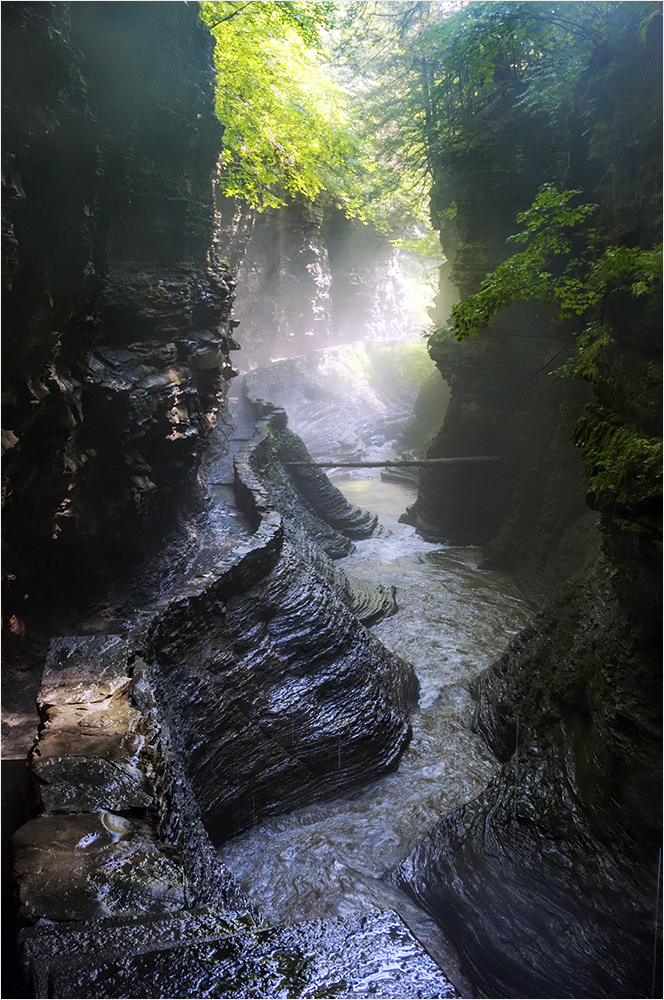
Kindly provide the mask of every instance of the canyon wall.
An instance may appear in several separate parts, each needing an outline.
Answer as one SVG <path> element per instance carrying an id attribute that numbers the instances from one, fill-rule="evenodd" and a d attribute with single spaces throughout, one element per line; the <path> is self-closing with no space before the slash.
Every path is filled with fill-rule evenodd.
<path id="1" fill-rule="evenodd" d="M 196 4 L 8 4 L 3 7 L 3 66 L 5 110 L 3 125 L 3 273 L 4 277 L 3 416 L 6 616 L 20 632 L 33 604 L 69 600 L 103 584 L 144 555 L 174 519 L 195 473 L 197 460 L 218 414 L 224 381 L 233 376 L 230 313 L 234 283 L 227 269 L 210 252 L 213 234 L 212 174 L 221 145 L 221 127 L 214 114 L 212 40 L 198 21 Z"/>
<path id="2" fill-rule="evenodd" d="M 463 967 L 480 997 L 630 997 L 661 992 L 660 887 L 661 802 L 660 553 L 661 478 L 658 460 L 649 461 L 661 448 L 661 303 L 657 295 L 638 300 L 619 281 L 604 296 L 601 321 L 610 339 L 591 376 L 592 394 L 547 377 L 556 324 L 547 313 L 523 306 L 501 313 L 484 335 L 459 345 L 443 333 L 433 338 L 432 355 L 452 387 L 451 405 L 432 454 L 487 453 L 503 456 L 500 517 L 483 538 L 488 564 L 514 570 L 544 609 L 477 683 L 475 726 L 504 764 L 499 775 L 479 798 L 444 818 L 393 876 L 449 931 L 462 956 Z M 597 226 L 604 241 L 648 248 L 661 238 L 661 12 L 660 5 L 621 6 L 619 29 L 576 83 L 575 110 L 560 182 L 598 203 Z M 517 207 L 517 178 L 530 195 L 547 178 L 545 141 L 533 146 L 537 124 L 520 107 L 502 121 L 486 170 L 442 168 L 433 203 L 446 206 L 451 184 L 460 210 L 446 231 L 456 252 L 452 271 L 463 295 L 473 290 L 481 275 L 508 252 L 497 244 Z M 451 528 L 436 513 L 438 483 L 425 483 L 413 515 L 445 536 Z M 481 532 L 484 516 L 473 494 L 467 494 Z M 582 445 L 575 456 L 568 438 Z M 563 322 L 556 335 L 570 335 Z"/>
<path id="3" fill-rule="evenodd" d="M 406 297 L 404 278 L 395 248 L 374 226 L 349 217 L 324 191 L 312 202 L 297 196 L 284 207 L 257 212 L 233 200 L 217 196 L 219 253 L 227 259 L 238 280 L 236 311 L 241 316 L 245 366 L 265 365 L 272 358 L 297 356 L 318 348 L 365 340 L 401 339 L 414 333 L 419 326 Z"/>
<path id="4" fill-rule="evenodd" d="M 3 381 L 6 622 L 10 639 L 8 686 L 30 702 L 33 666 L 39 669 L 29 765 L 37 794 L 12 843 L 16 886 L 3 879 L 4 991 L 13 996 L 109 996 L 132 990 L 145 995 L 280 995 L 285 991 L 347 991 L 368 996 L 374 976 L 391 979 L 396 994 L 455 996 L 454 990 L 395 914 L 377 913 L 283 930 L 264 928 L 213 847 L 267 815 L 339 794 L 395 768 L 410 738 L 409 716 L 419 689 L 411 667 L 386 650 L 364 626 L 397 609 L 393 591 L 354 582 L 332 563 L 377 528 L 375 516 L 350 506 L 319 470 L 291 470 L 288 461 L 310 458 L 301 441 L 288 429 L 284 412 L 249 403 L 233 427 L 224 386 L 232 376 L 234 282 L 215 248 L 212 178 L 222 137 L 215 115 L 212 40 L 198 21 L 198 5 L 163 3 L 14 3 L 3 6 L 5 92 L 4 197 L 5 329 Z M 20 949 L 29 984 L 13 976 L 17 907 Z M 409 962 L 395 977 L 386 970 L 406 954 Z"/>

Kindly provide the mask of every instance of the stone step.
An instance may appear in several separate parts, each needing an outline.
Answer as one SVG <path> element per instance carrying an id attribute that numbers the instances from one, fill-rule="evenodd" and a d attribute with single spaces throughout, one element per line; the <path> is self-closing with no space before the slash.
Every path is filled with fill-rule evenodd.
<path id="1" fill-rule="evenodd" d="M 44 722 L 30 762 L 41 781 L 40 793 L 45 808 L 50 811 L 119 811 L 150 806 L 153 799 L 151 776 L 153 769 L 144 717 L 129 703 L 128 644 L 120 636 L 61 637 L 51 640 L 37 701 Z"/>
<path id="2" fill-rule="evenodd" d="M 185 907 L 183 867 L 176 858 L 159 844 L 148 823 L 109 812 L 85 812 L 66 814 L 43 814 L 19 828 L 14 838 L 16 852 L 15 869 L 19 883 L 22 915 L 33 920 L 87 920 L 144 913 L 163 914 Z"/>

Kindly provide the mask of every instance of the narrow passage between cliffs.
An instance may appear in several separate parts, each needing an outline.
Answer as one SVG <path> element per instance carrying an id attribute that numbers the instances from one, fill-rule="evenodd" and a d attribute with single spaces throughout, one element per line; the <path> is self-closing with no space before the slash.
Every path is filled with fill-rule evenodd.
<path id="1" fill-rule="evenodd" d="M 413 663 L 420 681 L 420 705 L 413 718 L 413 739 L 395 773 L 336 800 L 308 807 L 257 824 L 253 830 L 224 844 L 219 855 L 271 923 L 290 924 L 301 920 L 362 912 L 377 907 L 395 909 L 465 995 L 471 995 L 458 970 L 456 956 L 437 925 L 402 893 L 381 880 L 382 875 L 402 861 L 439 818 L 479 794 L 498 765 L 484 743 L 470 731 L 473 705 L 468 686 L 470 681 L 504 650 L 511 638 L 530 621 L 531 611 L 506 575 L 479 569 L 480 549 L 426 543 L 410 525 L 399 523 L 398 517 L 416 497 L 413 485 L 382 481 L 379 469 L 339 470 L 330 477 L 351 502 L 378 513 L 385 532 L 357 543 L 356 550 L 339 564 L 354 576 L 397 587 L 398 613 L 373 627 L 373 631 L 388 648 Z M 393 441 L 368 449 L 368 457 L 380 463 L 394 457 Z M 343 762 L 343 740 L 338 747 L 340 767 Z M 297 429 L 306 442 L 306 425 Z"/>

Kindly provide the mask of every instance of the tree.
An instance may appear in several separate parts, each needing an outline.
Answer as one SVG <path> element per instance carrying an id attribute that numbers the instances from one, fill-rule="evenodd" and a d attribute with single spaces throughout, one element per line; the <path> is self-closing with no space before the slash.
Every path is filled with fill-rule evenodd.
<path id="1" fill-rule="evenodd" d="M 329 2 L 305 2 L 301 0 L 228 0 L 200 3 L 201 16 L 216 39 L 215 60 L 217 75 L 217 114 L 225 129 L 219 181 L 224 195 L 246 199 L 255 209 L 284 205 L 286 197 L 299 193 L 313 199 L 322 188 L 335 191 L 343 185 L 343 178 L 358 150 L 345 97 L 326 71 L 321 30 L 330 25 L 336 4 Z"/>
<path id="2" fill-rule="evenodd" d="M 225 128 L 219 182 L 223 194 L 243 199 L 256 209 L 281 206 L 298 193 L 312 200 L 324 189 L 351 215 L 374 223 L 382 232 L 419 239 L 427 235 L 427 188 L 416 157 L 398 154 L 401 143 L 391 141 L 395 114 L 386 108 L 397 99 L 396 77 L 386 76 L 396 38 L 391 17 L 377 25 L 373 9 L 398 7 L 399 21 L 405 8 L 429 9 L 430 4 L 344 4 L 298 0 L 230 0 L 200 3 L 201 17 L 214 35 L 217 78 L 217 114 Z M 385 106 L 381 110 L 376 102 L 379 91 Z"/>

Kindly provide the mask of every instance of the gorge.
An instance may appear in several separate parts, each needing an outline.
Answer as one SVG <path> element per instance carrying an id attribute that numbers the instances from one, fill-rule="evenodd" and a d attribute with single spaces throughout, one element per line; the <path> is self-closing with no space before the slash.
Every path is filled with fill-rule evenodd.
<path id="1" fill-rule="evenodd" d="M 3 518 L 3 993 L 15 997 L 655 997 L 661 995 L 661 251 L 661 3 L 396 3 L 3 3 Z M 365 154 L 328 91 L 322 97 L 331 137 L 309 118 L 300 137 L 292 117 L 275 140 L 267 92 L 283 97 L 279 58 L 302 91 L 283 106 L 307 110 L 318 83 L 301 68 L 323 38 L 339 62 L 338 78 L 374 145 Z M 469 459 L 405 470 L 325 472 L 314 463 L 391 460 Z M 412 212 L 414 157 L 421 157 L 436 252 Z M 436 300 L 428 304 L 413 247 L 437 277 Z M 254 114 L 272 138 L 262 153 Z"/>

